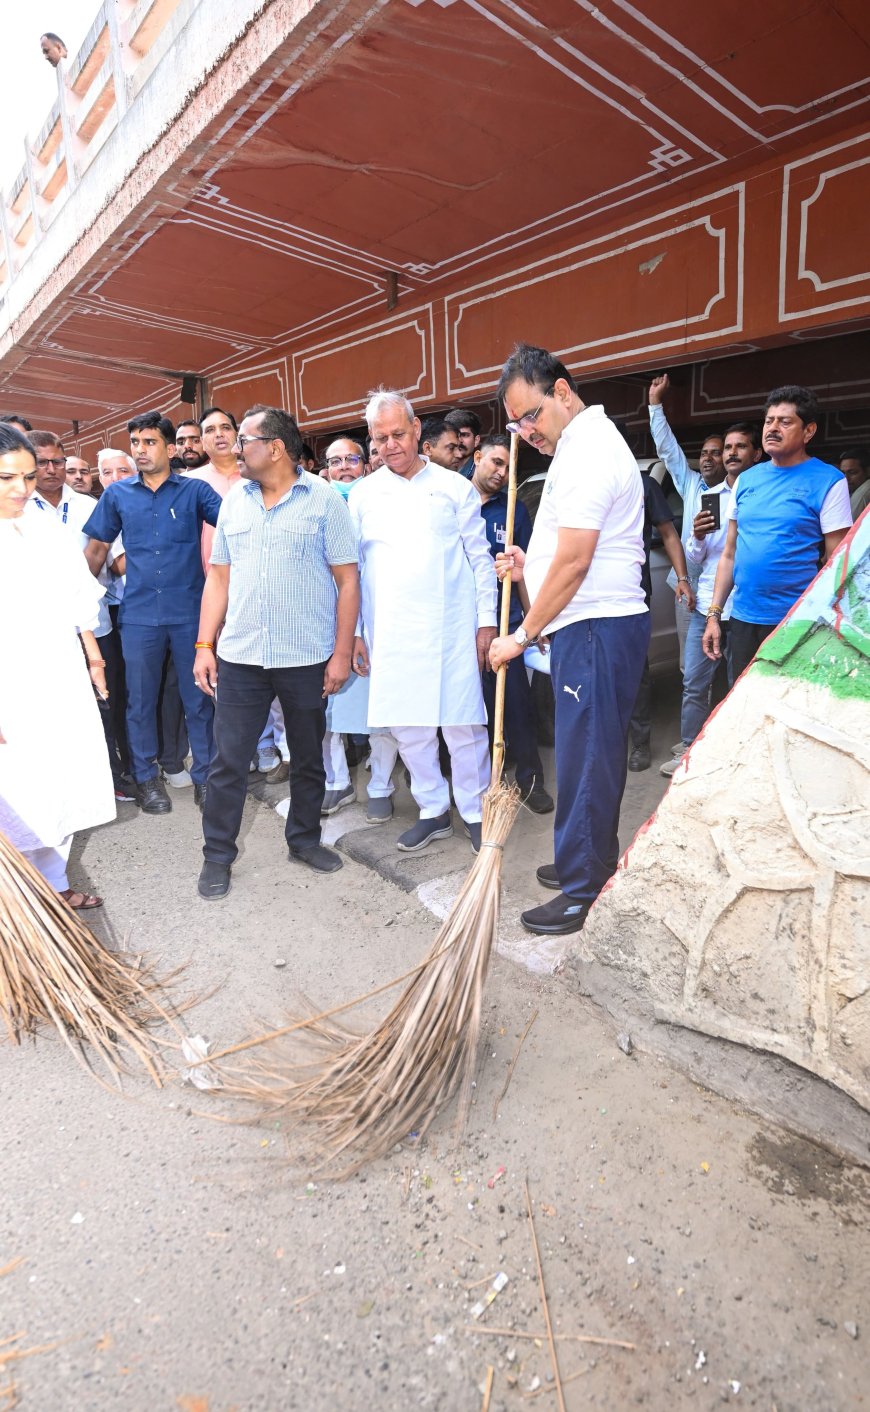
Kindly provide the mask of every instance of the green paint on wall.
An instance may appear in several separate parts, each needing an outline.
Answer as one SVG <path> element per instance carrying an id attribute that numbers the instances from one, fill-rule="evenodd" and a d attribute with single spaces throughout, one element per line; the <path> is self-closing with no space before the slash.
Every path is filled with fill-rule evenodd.
<path id="1" fill-rule="evenodd" d="M 752 668 L 753 672 L 774 676 L 783 675 L 822 686 L 841 699 L 857 699 L 870 702 L 870 661 L 867 654 L 868 638 L 843 623 L 840 635 L 826 625 L 789 618 L 778 631 L 761 645 Z"/>

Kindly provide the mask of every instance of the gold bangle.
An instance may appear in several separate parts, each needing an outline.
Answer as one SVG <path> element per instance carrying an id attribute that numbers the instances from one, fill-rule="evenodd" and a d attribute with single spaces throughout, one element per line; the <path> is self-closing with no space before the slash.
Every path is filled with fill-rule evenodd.
<path id="1" fill-rule="evenodd" d="M 712 617 L 721 618 L 723 609 L 720 606 L 711 604 L 707 611 L 706 616 L 708 618 Z"/>
<path id="2" fill-rule="evenodd" d="M 205 649 L 209 650 L 213 650 L 214 646 L 213 642 L 203 641 L 197 641 L 195 644 L 195 650 Z"/>

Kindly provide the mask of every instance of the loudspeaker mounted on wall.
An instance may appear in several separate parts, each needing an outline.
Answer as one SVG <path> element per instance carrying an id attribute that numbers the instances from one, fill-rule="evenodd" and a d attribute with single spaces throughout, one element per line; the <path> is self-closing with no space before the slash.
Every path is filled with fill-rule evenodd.
<path id="1" fill-rule="evenodd" d="M 185 375 L 182 380 L 181 393 L 181 401 L 191 405 L 195 405 L 197 390 L 197 378 L 192 375 Z"/>

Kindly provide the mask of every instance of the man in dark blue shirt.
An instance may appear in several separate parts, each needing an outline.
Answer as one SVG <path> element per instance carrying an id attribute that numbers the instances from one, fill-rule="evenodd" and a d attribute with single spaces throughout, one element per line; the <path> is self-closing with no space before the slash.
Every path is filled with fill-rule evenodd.
<path id="1" fill-rule="evenodd" d="M 506 679 L 504 729 L 506 746 L 514 755 L 516 781 L 524 797 L 524 802 L 533 812 L 541 814 L 551 812 L 555 806 L 544 786 L 543 768 L 537 746 L 530 685 L 524 662 L 518 661 L 509 666 Z M 487 436 L 473 452 L 472 484 L 481 498 L 481 510 L 492 556 L 506 549 L 507 485 L 510 442 L 506 435 Z M 524 505 L 517 500 L 512 542 L 524 550 L 528 547 L 532 528 L 530 517 Z M 491 733 L 495 696 L 495 673 L 486 671 L 483 678 L 483 687 Z M 509 632 L 516 631 L 525 615 L 519 593 L 513 591 L 510 610 Z M 499 584 L 499 622 L 503 587 Z"/>
<path id="2" fill-rule="evenodd" d="M 121 536 L 126 560 L 126 584 L 119 620 L 126 674 L 128 744 L 138 801 L 144 813 L 168 813 L 172 807 L 158 773 L 157 702 L 167 649 L 175 663 L 193 760 L 191 771 L 197 804 L 202 804 L 212 749 L 213 703 L 194 685 L 193 667 L 204 576 L 201 555 L 202 523 L 216 524 L 222 499 L 205 482 L 184 477 L 171 470 L 175 432 L 172 423 L 157 411 L 140 415 L 127 423 L 138 474 L 108 486 L 83 530 L 91 538 L 85 553 L 93 574 L 98 574 L 114 541 Z"/>

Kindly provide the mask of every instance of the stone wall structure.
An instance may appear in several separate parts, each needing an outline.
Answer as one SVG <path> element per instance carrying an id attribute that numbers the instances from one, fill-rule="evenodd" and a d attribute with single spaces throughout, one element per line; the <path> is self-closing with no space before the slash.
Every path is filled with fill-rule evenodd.
<path id="1" fill-rule="evenodd" d="M 824 1078 L 870 1110 L 870 514 L 866 512 L 709 721 L 678 769 L 662 804 L 623 858 L 616 876 L 593 909 L 576 947 L 576 958 L 616 968 L 652 997 L 657 1018 L 785 1057 Z"/>

